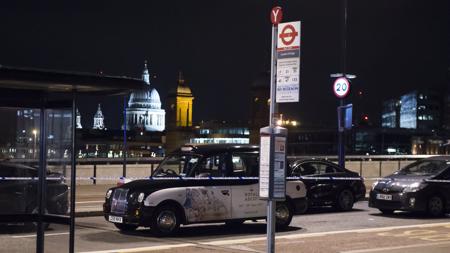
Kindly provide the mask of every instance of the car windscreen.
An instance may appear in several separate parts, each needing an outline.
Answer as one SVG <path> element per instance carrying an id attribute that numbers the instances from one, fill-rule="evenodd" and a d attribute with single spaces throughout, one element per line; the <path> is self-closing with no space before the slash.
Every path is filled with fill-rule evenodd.
<path id="1" fill-rule="evenodd" d="M 201 157 L 201 156 L 193 154 L 172 154 L 165 158 L 154 172 L 152 176 L 159 177 L 173 177 L 184 176 L 189 175 L 190 171 L 194 169 L 197 165 Z"/>
<path id="2" fill-rule="evenodd" d="M 405 167 L 394 173 L 394 174 L 398 175 L 413 176 L 429 176 L 438 174 L 448 167 L 450 166 L 449 162 L 441 160 L 422 160 L 413 163 Z"/>

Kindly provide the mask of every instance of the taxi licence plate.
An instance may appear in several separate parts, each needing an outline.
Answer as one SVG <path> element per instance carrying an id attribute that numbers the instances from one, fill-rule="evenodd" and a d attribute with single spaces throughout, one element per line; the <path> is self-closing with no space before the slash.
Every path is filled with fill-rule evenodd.
<path id="1" fill-rule="evenodd" d="M 392 195 L 384 194 L 377 194 L 376 197 L 377 199 L 384 200 L 392 200 Z"/>
<path id="2" fill-rule="evenodd" d="M 110 214 L 109 219 L 109 221 L 115 223 L 123 223 L 123 218 L 121 217 L 115 216 L 111 216 Z"/>

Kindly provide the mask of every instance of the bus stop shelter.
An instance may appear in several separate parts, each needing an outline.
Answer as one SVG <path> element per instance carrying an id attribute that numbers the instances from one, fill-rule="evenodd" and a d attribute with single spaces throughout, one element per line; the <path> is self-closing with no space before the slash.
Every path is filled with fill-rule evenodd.
<path id="1" fill-rule="evenodd" d="M 37 119 L 38 127 L 28 135 L 32 136 L 24 141 L 34 142 L 34 146 L 30 149 L 23 149 L 35 158 L 36 164 L 33 169 L 20 165 L 11 165 L 12 168 L 36 170 L 36 174 L 32 174 L 25 177 L 21 174 L 10 178 L 0 176 L 0 184 L 17 184 L 24 185 L 35 190 L 35 194 L 26 193 L 30 196 L 27 201 L 23 196 L 13 198 L 14 202 L 25 202 L 23 203 L 10 203 L 15 207 L 0 213 L 0 223 L 14 223 L 23 224 L 30 223 L 35 226 L 36 240 L 35 250 L 39 253 L 44 252 L 45 230 L 48 224 L 63 224 L 69 227 L 69 234 L 68 249 L 59 251 L 74 252 L 75 216 L 76 170 L 77 157 L 76 148 L 76 113 L 77 99 L 79 95 L 100 96 L 124 96 L 133 91 L 146 88 L 146 83 L 139 79 L 59 71 L 54 71 L 24 68 L 0 66 L 0 108 L 10 108 L 17 111 L 17 117 L 21 116 L 21 111 L 29 114 L 27 120 L 31 118 Z M 59 174 L 54 180 L 59 182 L 59 188 L 65 186 L 68 201 L 59 205 L 59 210 L 65 210 L 65 212 L 51 212 L 49 205 L 53 205 L 52 200 L 54 196 L 49 196 L 56 184 L 51 178 L 53 174 L 49 173 L 47 160 L 50 154 L 59 150 L 49 150 L 48 145 L 49 141 L 55 142 L 54 136 L 49 136 L 48 131 L 54 125 L 49 125 L 49 120 L 60 115 L 59 111 L 65 111 L 69 116 L 68 126 L 62 129 L 61 134 L 67 137 L 70 141 L 63 145 L 65 152 L 61 152 L 61 164 L 64 164 L 64 173 Z M 33 203 L 33 208 L 27 209 L 27 203 Z M 67 209 L 60 208 L 66 203 Z M 28 131 L 23 129 L 24 135 Z M 68 173 L 66 167 L 70 168 Z M 25 208 L 15 208 L 25 206 Z"/>

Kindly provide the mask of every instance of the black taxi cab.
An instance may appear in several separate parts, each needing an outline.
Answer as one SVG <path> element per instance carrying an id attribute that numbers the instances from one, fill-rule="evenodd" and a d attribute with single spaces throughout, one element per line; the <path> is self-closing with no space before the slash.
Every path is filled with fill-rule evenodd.
<path id="1" fill-rule="evenodd" d="M 219 144 L 204 144 L 183 146 L 166 157 L 151 176 L 147 179 L 134 180 L 123 185 L 109 189 L 106 193 L 105 202 L 103 206 L 104 218 L 122 231 L 134 230 L 140 226 L 149 227 L 157 235 L 163 236 L 174 233 L 181 224 L 205 223 L 210 222 L 224 222 L 230 225 L 237 225 L 242 223 L 246 220 L 266 219 L 266 202 L 259 198 L 258 174 L 259 170 L 259 147 L 251 145 Z M 293 214 L 301 212 L 306 206 L 306 187 L 299 179 L 286 182 L 286 200 L 276 204 L 276 223 L 278 228 L 284 228 L 290 225 Z"/>

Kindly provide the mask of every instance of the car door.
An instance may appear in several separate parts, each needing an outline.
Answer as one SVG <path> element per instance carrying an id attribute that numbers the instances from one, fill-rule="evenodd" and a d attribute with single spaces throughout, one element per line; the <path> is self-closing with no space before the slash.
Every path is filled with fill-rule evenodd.
<path id="1" fill-rule="evenodd" d="M 228 159 L 227 154 L 218 154 L 205 157 L 201 160 L 194 173 L 195 177 L 199 178 L 203 183 L 198 186 L 187 187 L 186 192 L 186 199 L 184 206 L 186 215 L 189 222 L 216 221 L 230 219 L 231 217 L 231 204 L 232 192 L 228 180 L 220 179 L 221 177 L 226 175 Z M 200 179 L 206 177 L 220 177 L 217 179 Z"/>
<path id="2" fill-rule="evenodd" d="M 304 182 L 307 187 L 307 191 L 308 197 L 311 201 L 322 205 L 331 204 L 334 200 L 337 189 L 339 185 L 338 181 L 332 180 L 331 181 L 331 177 L 335 177 L 343 175 L 343 171 L 339 168 L 329 163 L 317 161 L 305 161 L 304 163 L 300 163 L 296 171 L 300 171 L 301 176 L 305 176 Z"/>
<path id="3" fill-rule="evenodd" d="M 24 212 L 26 207 L 25 197 L 25 193 L 27 183 L 23 180 L 19 180 L 18 177 L 21 177 L 21 169 L 11 166 L 0 165 L 0 176 L 5 177 L 16 178 L 14 179 L 4 180 L 0 180 L 0 214 L 6 214 Z"/>
<path id="4" fill-rule="evenodd" d="M 258 152 L 236 152 L 231 154 L 232 164 L 232 168 L 231 177 L 245 177 L 242 179 L 237 179 L 232 187 L 232 218 L 235 219 L 247 218 L 262 217 L 266 215 L 266 202 L 259 199 L 259 185 L 257 179 L 245 179 L 247 177 L 257 177 L 259 169 Z"/>
<path id="5" fill-rule="evenodd" d="M 442 181 L 433 182 L 429 183 L 435 186 L 434 188 L 445 198 L 445 203 L 450 203 L 450 161 L 447 168 L 435 179 L 442 180 L 446 180 L 441 182 Z M 450 204 L 447 204 L 447 210 L 449 210 L 450 208 Z"/>

